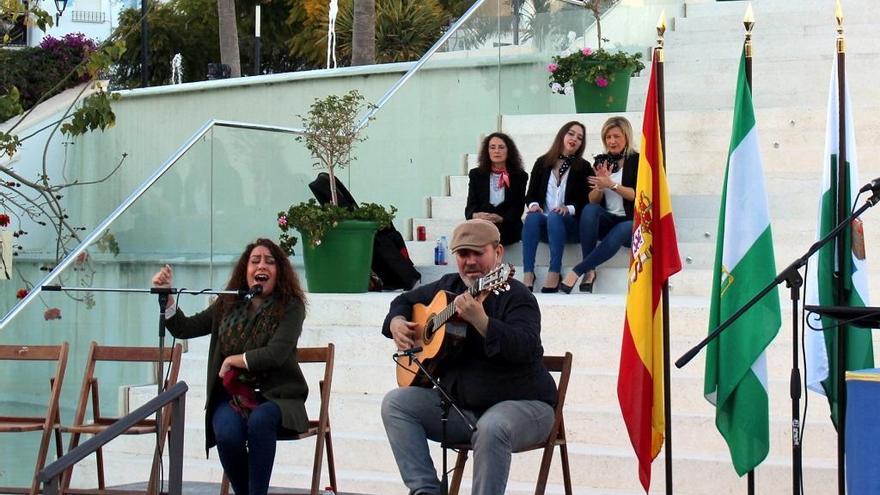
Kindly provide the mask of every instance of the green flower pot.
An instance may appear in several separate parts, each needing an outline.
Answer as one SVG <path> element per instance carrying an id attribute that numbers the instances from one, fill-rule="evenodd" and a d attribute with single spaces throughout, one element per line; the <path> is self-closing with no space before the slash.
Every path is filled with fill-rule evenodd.
<path id="1" fill-rule="evenodd" d="M 373 250 L 373 241 L 379 223 L 371 221 L 345 220 L 327 232 L 318 246 L 313 246 L 306 234 L 302 233 L 304 261 L 308 291 L 314 293 L 363 293 L 368 289 Z"/>
<path id="2" fill-rule="evenodd" d="M 626 111 L 630 80 L 633 72 L 630 68 L 610 74 L 607 87 L 600 87 L 593 83 L 589 83 L 583 80 L 575 80 L 573 84 L 575 103 L 577 113 L 610 113 Z"/>

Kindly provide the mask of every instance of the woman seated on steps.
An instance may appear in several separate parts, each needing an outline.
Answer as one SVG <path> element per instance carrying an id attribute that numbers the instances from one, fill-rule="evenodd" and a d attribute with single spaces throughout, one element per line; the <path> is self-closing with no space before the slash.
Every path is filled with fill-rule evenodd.
<path id="1" fill-rule="evenodd" d="M 545 293 L 557 292 L 559 287 L 561 263 L 566 242 L 576 242 L 578 238 L 577 219 L 587 201 L 588 182 L 587 178 L 593 174 L 590 164 L 582 158 L 585 145 L 586 133 L 584 125 L 576 121 L 570 121 L 560 128 L 548 152 L 538 158 L 531 172 L 526 200 L 528 208 L 523 227 L 523 283 L 531 289 L 535 280 L 534 268 L 538 241 L 548 242 L 550 251 L 549 272 L 541 291 Z"/>
<path id="2" fill-rule="evenodd" d="M 470 170 L 468 194 L 464 217 L 469 220 L 475 218 L 493 222 L 500 231 L 502 246 L 520 242 L 522 230 L 522 218 L 525 205 L 525 195 L 528 176 L 524 170 L 520 154 L 513 140 L 504 133 L 497 132 L 489 135 L 483 140 L 478 158 L 479 164 L 477 168 Z"/>
<path id="3" fill-rule="evenodd" d="M 579 287 L 581 292 L 591 292 L 597 276 L 596 267 L 614 256 L 620 247 L 631 245 L 635 192 L 637 178 L 639 155 L 632 145 L 632 126 L 625 117 L 611 117 L 602 125 L 601 136 L 606 154 L 596 156 L 594 165 L 595 175 L 589 178 L 591 189 L 589 193 L 589 203 L 584 209 L 580 218 L 579 231 L 583 260 L 568 273 L 561 285 L 561 290 L 569 294 L 580 277 L 585 277 Z"/>

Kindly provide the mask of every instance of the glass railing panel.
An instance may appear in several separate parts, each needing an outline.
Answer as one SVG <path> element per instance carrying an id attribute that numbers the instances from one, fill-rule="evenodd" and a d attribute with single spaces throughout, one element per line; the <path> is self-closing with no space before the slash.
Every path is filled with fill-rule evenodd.
<path id="1" fill-rule="evenodd" d="M 388 101 L 364 130 L 365 141 L 355 147 L 356 159 L 343 177 L 357 201 L 392 204 L 398 208 L 396 224 L 406 239 L 410 238 L 411 219 L 427 217 L 426 197 L 445 195 L 448 176 L 466 174 L 465 155 L 477 152 L 481 136 L 496 131 L 499 108 L 498 77 L 498 59 L 499 47 L 498 12 L 507 0 L 486 0 L 479 5 L 449 40 L 437 46 L 437 52 L 424 60 L 424 64 Z M 374 103 L 382 100 L 382 93 L 366 93 L 367 99 Z"/>
<path id="2" fill-rule="evenodd" d="M 174 263 L 176 279 L 182 283 L 204 285 L 202 272 L 212 270 L 211 241 L 211 202 L 212 150 L 215 141 L 210 135 L 198 142 L 136 202 L 106 228 L 106 234 L 87 247 L 80 256 L 51 283 L 66 286 L 117 289 L 148 289 L 151 276 L 164 262 Z M 0 333 L 0 343 L 24 345 L 70 343 L 70 352 L 62 394 L 62 423 L 70 423 L 79 392 L 90 343 L 94 341 L 106 345 L 149 346 L 158 344 L 158 313 L 156 296 L 144 293 L 92 292 L 43 292 L 17 314 Z M 0 410 L 18 412 L 40 405 L 46 394 L 34 394 L 47 388 L 47 373 L 22 369 L 17 363 L 6 367 L 0 377 L 0 387 L 3 391 Z M 25 245 L 13 261 L 13 279 L 2 285 L 4 301 L 15 301 L 17 290 L 38 283 L 56 263 L 43 244 Z M 120 386 L 155 383 L 155 366 L 146 364 L 117 366 L 98 370 L 100 399 L 103 412 L 114 415 L 119 408 Z M 30 479 L 33 464 L 21 459 L 22 464 L 4 465 L 0 473 L 0 483 L 19 485 Z M 97 222 L 85 221 L 76 212 L 87 210 L 97 199 L 69 198 L 70 224 L 88 227 L 78 235 L 86 237 Z M 108 195 L 127 196 L 140 184 L 130 178 L 114 177 L 115 188 L 102 189 Z M 204 297 L 186 303 L 190 310 L 206 307 Z M 16 463 L 21 456 L 3 457 Z"/>

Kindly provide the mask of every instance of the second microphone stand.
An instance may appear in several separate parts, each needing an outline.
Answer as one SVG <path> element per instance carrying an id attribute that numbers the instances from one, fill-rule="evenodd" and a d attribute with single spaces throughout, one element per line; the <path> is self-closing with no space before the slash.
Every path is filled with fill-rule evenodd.
<path id="1" fill-rule="evenodd" d="M 792 366 L 790 378 L 791 412 L 792 449 L 793 495 L 799 495 L 802 475 L 801 426 L 799 403 L 801 396 L 801 376 L 799 366 L 798 316 L 800 289 L 804 281 L 798 270 L 805 265 L 810 257 L 847 227 L 856 218 L 869 208 L 880 202 L 880 189 L 878 189 L 861 207 L 841 222 L 824 237 L 811 245 L 807 252 L 784 269 L 768 284 L 737 311 L 716 328 L 705 338 L 676 361 L 675 366 L 680 369 L 689 362 L 710 342 L 715 339 L 762 298 L 783 282 L 790 288 L 790 297 L 792 305 L 792 323 L 793 335 Z"/>

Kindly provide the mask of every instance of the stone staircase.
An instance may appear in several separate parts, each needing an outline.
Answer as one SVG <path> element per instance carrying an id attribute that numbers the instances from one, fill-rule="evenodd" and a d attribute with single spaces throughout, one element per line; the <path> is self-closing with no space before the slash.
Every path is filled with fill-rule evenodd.
<path id="1" fill-rule="evenodd" d="M 666 136 L 668 174 L 683 268 L 671 281 L 671 355 L 676 358 L 706 335 L 718 208 L 729 141 L 736 69 L 742 37 L 741 21 L 744 2 L 686 2 L 686 17 L 672 19 L 666 41 Z M 756 111 L 778 266 L 783 266 L 806 250 L 813 240 L 825 129 L 825 108 L 834 42 L 832 1 L 754 0 L 756 14 L 754 80 Z M 536 294 L 542 311 L 542 337 L 546 354 L 574 353 L 574 366 L 565 415 L 575 493 L 590 495 L 641 494 L 636 464 L 618 408 L 616 385 L 625 302 L 627 254 L 623 250 L 600 268 L 595 294 Z M 391 354 L 394 345 L 378 333 L 393 292 L 351 295 L 312 294 L 300 347 L 335 342 L 337 350 L 331 410 L 340 491 L 380 494 L 404 493 L 379 417 L 382 394 L 395 386 Z M 714 425 L 714 410 L 702 397 L 704 357 L 700 356 L 685 369 L 671 369 L 674 484 L 676 495 L 744 493 L 745 481 L 734 474 L 725 444 Z M 874 83 L 880 76 L 880 54 L 873 37 L 880 25 L 880 15 L 868 0 L 846 1 L 850 75 L 863 182 L 879 174 L 877 132 L 880 128 L 880 90 Z M 791 488 L 789 373 L 791 365 L 791 317 L 785 310 L 779 336 L 768 349 L 771 407 L 771 447 L 769 457 L 756 472 L 758 493 L 788 493 Z M 185 480 L 219 482 L 221 470 L 214 451 L 204 459 L 203 412 L 207 339 L 191 340 L 180 377 L 188 382 Z M 462 175 L 450 177 L 444 195 L 428 198 L 425 217 L 412 219 L 412 227 L 425 226 L 428 242 L 408 241 L 408 248 L 427 282 L 455 267 L 432 265 L 434 241 L 463 219 L 468 169 L 476 164 L 473 152 L 462 158 Z M 804 484 L 807 493 L 836 493 L 836 435 L 823 397 L 812 394 L 804 424 Z M 501 127 L 516 140 L 527 168 L 544 152 L 561 123 L 578 119 L 587 126 L 587 155 L 601 152 L 598 131 L 607 115 L 504 115 Z M 110 485 L 143 480 L 149 467 L 150 439 L 124 439 L 109 445 Z M 301 487 L 308 486 L 314 443 L 308 441 L 280 443 L 272 484 Z M 533 493 L 539 457 L 536 453 L 514 455 L 508 494 Z M 646 77 L 634 80 L 627 115 L 639 135 Z M 865 218 L 868 253 L 880 243 L 880 230 L 871 211 Z M 652 493 L 664 493 L 664 452 L 654 461 Z M 548 493 L 563 493 L 558 456 L 554 457 Z M 130 389 L 132 407 L 152 395 L 152 387 Z M 579 260 L 579 248 L 573 244 L 565 250 L 564 272 Z M 512 245 L 505 257 L 521 270 L 521 247 Z M 538 285 L 546 271 L 547 252 L 543 247 L 538 256 Z M 880 276 L 873 276 L 872 291 L 880 291 Z M 782 290 L 782 308 L 788 308 L 787 293 Z M 317 370 L 305 370 L 313 383 Z M 434 446 L 435 463 L 439 466 L 439 449 Z M 871 270 L 880 275 L 880 261 Z M 90 474 L 88 464 L 79 474 Z"/>

